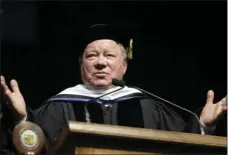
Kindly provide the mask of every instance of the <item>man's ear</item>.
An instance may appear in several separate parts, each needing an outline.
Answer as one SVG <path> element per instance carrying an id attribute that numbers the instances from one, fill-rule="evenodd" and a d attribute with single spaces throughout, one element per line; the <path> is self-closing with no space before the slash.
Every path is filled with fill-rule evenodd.
<path id="1" fill-rule="evenodd" d="M 128 65 L 127 60 L 124 60 L 124 66 L 122 67 L 124 67 L 123 71 L 123 75 L 125 75 Z"/>

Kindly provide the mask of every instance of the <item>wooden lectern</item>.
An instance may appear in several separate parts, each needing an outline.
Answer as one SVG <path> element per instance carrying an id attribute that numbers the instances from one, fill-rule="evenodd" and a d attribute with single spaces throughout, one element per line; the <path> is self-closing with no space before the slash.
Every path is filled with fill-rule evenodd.
<path id="1" fill-rule="evenodd" d="M 69 121 L 68 127 L 62 130 L 62 131 L 58 136 L 55 142 L 47 154 L 50 155 L 63 155 L 86 154 L 166 154 L 199 154 L 203 155 L 222 154 L 227 154 L 227 148 L 226 137 L 222 137 L 206 135 L 194 134 L 178 132 L 174 132 L 157 130 L 138 128 L 125 127 L 121 126 L 107 125 L 91 123 L 86 123 Z"/>

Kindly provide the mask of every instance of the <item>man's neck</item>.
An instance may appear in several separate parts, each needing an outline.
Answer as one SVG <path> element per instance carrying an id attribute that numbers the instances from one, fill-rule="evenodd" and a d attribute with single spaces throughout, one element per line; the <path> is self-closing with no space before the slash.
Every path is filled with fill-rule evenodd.
<path id="1" fill-rule="evenodd" d="M 95 86 L 88 84 L 84 84 L 88 89 L 100 91 L 107 91 L 112 88 L 113 88 L 117 87 L 113 85 L 105 86 Z"/>

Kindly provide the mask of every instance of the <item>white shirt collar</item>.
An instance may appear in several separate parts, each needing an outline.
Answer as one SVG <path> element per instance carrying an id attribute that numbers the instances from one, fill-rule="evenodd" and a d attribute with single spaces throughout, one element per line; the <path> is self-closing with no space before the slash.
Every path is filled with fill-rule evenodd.
<path id="1" fill-rule="evenodd" d="M 79 84 L 73 87 L 68 88 L 64 90 L 57 94 L 63 94 L 76 95 L 92 97 L 98 97 L 105 94 L 116 90 L 122 88 L 120 87 L 114 87 L 107 90 L 103 90 L 91 89 L 87 86 L 83 84 Z M 128 95 L 135 93 L 142 93 L 142 92 L 134 88 L 132 88 L 125 86 L 124 88 L 120 90 L 104 96 L 100 98 L 106 100 L 111 100 Z"/>

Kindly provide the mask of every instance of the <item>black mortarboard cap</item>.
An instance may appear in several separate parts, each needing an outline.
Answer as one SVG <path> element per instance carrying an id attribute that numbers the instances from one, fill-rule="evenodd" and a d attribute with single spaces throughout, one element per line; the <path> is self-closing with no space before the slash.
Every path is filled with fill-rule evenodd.
<path id="1" fill-rule="evenodd" d="M 118 43 L 122 44 L 125 49 L 126 49 L 127 53 L 127 57 L 128 59 L 132 59 L 133 38 L 132 40 L 130 33 L 130 28 L 125 25 L 109 24 L 96 24 L 91 26 L 90 26 L 84 30 L 83 34 L 81 39 L 83 48 L 84 48 L 90 43 L 96 40 L 104 39 L 108 39 L 113 40 Z"/>

